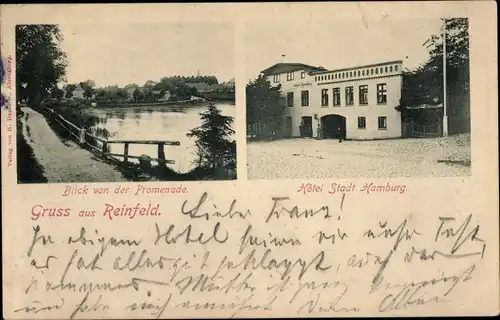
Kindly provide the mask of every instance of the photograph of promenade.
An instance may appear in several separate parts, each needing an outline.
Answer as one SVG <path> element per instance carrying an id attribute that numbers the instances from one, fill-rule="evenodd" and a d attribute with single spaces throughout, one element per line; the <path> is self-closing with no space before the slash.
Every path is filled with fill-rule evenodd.
<path id="1" fill-rule="evenodd" d="M 245 26 L 246 72 L 249 81 L 246 87 L 246 111 L 247 165 L 249 179 L 294 179 L 422 177 L 467 176 L 471 174 L 471 135 L 469 77 L 469 25 L 467 17 L 447 17 L 427 20 L 406 20 L 352 21 L 311 23 L 306 26 L 288 23 L 258 24 L 249 23 Z"/>
<path id="2" fill-rule="evenodd" d="M 154 24 L 36 25 L 16 25 L 16 60 L 17 162 L 19 183 L 60 183 L 85 182 L 236 180 L 235 99 L 233 25 L 225 23 L 159 23 Z"/>

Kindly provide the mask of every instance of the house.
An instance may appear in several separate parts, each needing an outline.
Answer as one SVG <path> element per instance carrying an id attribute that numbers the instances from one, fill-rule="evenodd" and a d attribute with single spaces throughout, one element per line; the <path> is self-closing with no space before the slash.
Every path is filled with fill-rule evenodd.
<path id="1" fill-rule="evenodd" d="M 84 94 L 85 92 L 81 85 L 78 85 L 73 91 L 73 99 L 84 99 Z"/>
<path id="2" fill-rule="evenodd" d="M 196 89 L 198 93 L 202 94 L 203 93 L 214 91 L 214 87 L 206 83 L 186 83 L 186 87 L 187 86 L 191 88 L 195 88 Z"/>
<path id="3" fill-rule="evenodd" d="M 152 90 L 152 92 L 153 95 L 157 101 L 169 101 L 170 97 L 171 97 L 171 93 L 168 91 L 166 91 L 162 93 L 163 90 L 157 89 Z"/>
<path id="4" fill-rule="evenodd" d="M 402 60 L 331 70 L 299 63 L 279 63 L 266 69 L 261 72 L 274 87 L 280 84 L 283 96 L 287 107 L 284 131 L 284 136 L 302 136 L 317 137 L 320 127 L 323 138 L 366 139 L 373 139 L 394 138 L 402 136 L 402 124 L 401 113 L 395 109 L 399 104 L 402 87 Z"/>
<path id="5" fill-rule="evenodd" d="M 221 84 L 220 87 L 227 90 L 234 90 L 235 88 L 235 80 L 233 77 L 232 79 L 228 81 Z"/>
<path id="6" fill-rule="evenodd" d="M 145 84 L 144 87 L 154 87 L 157 83 L 157 82 L 152 80 L 148 80 Z"/>
<path id="7" fill-rule="evenodd" d="M 134 93 L 137 88 L 135 87 L 130 87 L 126 89 L 127 99 L 128 102 L 136 100 L 134 98 Z"/>

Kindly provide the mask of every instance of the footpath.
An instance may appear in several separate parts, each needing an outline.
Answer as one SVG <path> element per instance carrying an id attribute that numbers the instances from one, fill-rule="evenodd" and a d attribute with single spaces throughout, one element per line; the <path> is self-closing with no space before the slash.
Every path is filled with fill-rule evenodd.
<path id="1" fill-rule="evenodd" d="M 44 175 L 50 183 L 98 182 L 114 182 L 127 181 L 118 170 L 114 167 L 97 159 L 91 152 L 81 148 L 78 144 L 72 141 L 62 141 L 49 126 L 44 116 L 38 112 L 28 107 L 23 107 L 22 132 L 27 142 L 31 147 L 38 162 L 44 169 Z"/>

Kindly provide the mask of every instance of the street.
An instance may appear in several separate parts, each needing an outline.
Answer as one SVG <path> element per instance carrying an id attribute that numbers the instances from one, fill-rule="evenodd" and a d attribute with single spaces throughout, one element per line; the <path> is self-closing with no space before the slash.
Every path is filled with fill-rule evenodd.
<path id="1" fill-rule="evenodd" d="M 252 142 L 247 144 L 247 157 L 248 179 L 294 179 L 357 178 L 433 177 L 452 176 L 467 176 L 471 174 L 471 166 L 470 135 L 463 134 L 449 137 L 422 139 L 406 139 L 363 141 L 344 141 L 340 143 L 336 140 L 292 139 L 267 142 Z"/>

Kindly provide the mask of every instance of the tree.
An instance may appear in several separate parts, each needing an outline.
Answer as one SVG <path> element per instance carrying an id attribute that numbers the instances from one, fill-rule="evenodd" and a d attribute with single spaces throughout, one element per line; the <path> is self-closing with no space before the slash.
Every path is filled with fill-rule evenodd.
<path id="1" fill-rule="evenodd" d="M 195 143 L 198 150 L 199 162 L 199 166 L 208 170 L 211 175 L 219 176 L 223 174 L 234 176 L 236 175 L 236 145 L 235 141 L 230 139 L 235 132 L 232 127 L 234 121 L 233 117 L 221 115 L 221 110 L 211 103 L 204 112 L 200 113 L 202 124 L 198 127 L 194 128 L 187 133 L 187 137 L 196 139 Z"/>
<path id="2" fill-rule="evenodd" d="M 470 131 L 470 98 L 469 85 L 470 81 L 469 72 L 469 27 L 467 18 L 452 18 L 446 20 L 445 26 L 446 30 L 446 61 L 447 73 L 446 77 L 447 93 L 447 112 L 449 116 L 449 133 L 466 132 Z M 398 110 L 405 112 L 406 106 L 435 103 L 435 99 L 440 103 L 444 102 L 443 77 L 443 42 L 442 35 L 431 35 L 427 42 L 429 51 L 429 60 L 416 70 L 403 74 L 403 86 L 401 102 Z"/>
<path id="3" fill-rule="evenodd" d="M 65 92 L 65 97 L 69 99 L 73 97 L 73 92 L 77 86 L 76 84 L 67 84 L 63 89 Z"/>
<path id="4" fill-rule="evenodd" d="M 65 92 L 62 90 L 56 87 L 56 89 L 55 87 L 51 93 L 51 96 L 53 99 L 60 100 L 64 97 Z"/>
<path id="5" fill-rule="evenodd" d="M 143 100 L 144 99 L 144 95 L 140 89 L 138 88 L 136 88 L 133 93 L 133 99 L 136 103 Z"/>
<path id="6" fill-rule="evenodd" d="M 246 111 L 247 127 L 253 128 L 257 127 L 256 131 L 251 133 L 256 133 L 256 138 L 259 139 L 263 137 L 260 128 L 262 126 L 266 129 L 264 134 L 268 139 L 274 130 L 274 132 L 281 132 L 286 110 L 286 105 L 282 102 L 281 95 L 281 84 L 273 88 L 268 80 L 260 74 L 259 77 L 253 82 L 248 84 L 246 88 Z"/>
<path id="7" fill-rule="evenodd" d="M 16 77 L 17 99 L 24 100 L 29 104 L 36 107 L 40 105 L 42 100 L 46 99 L 49 95 L 52 89 L 56 87 L 58 82 L 63 81 L 66 70 L 67 62 L 65 53 L 60 48 L 60 43 L 63 39 L 62 33 L 57 25 L 16 25 Z"/>

